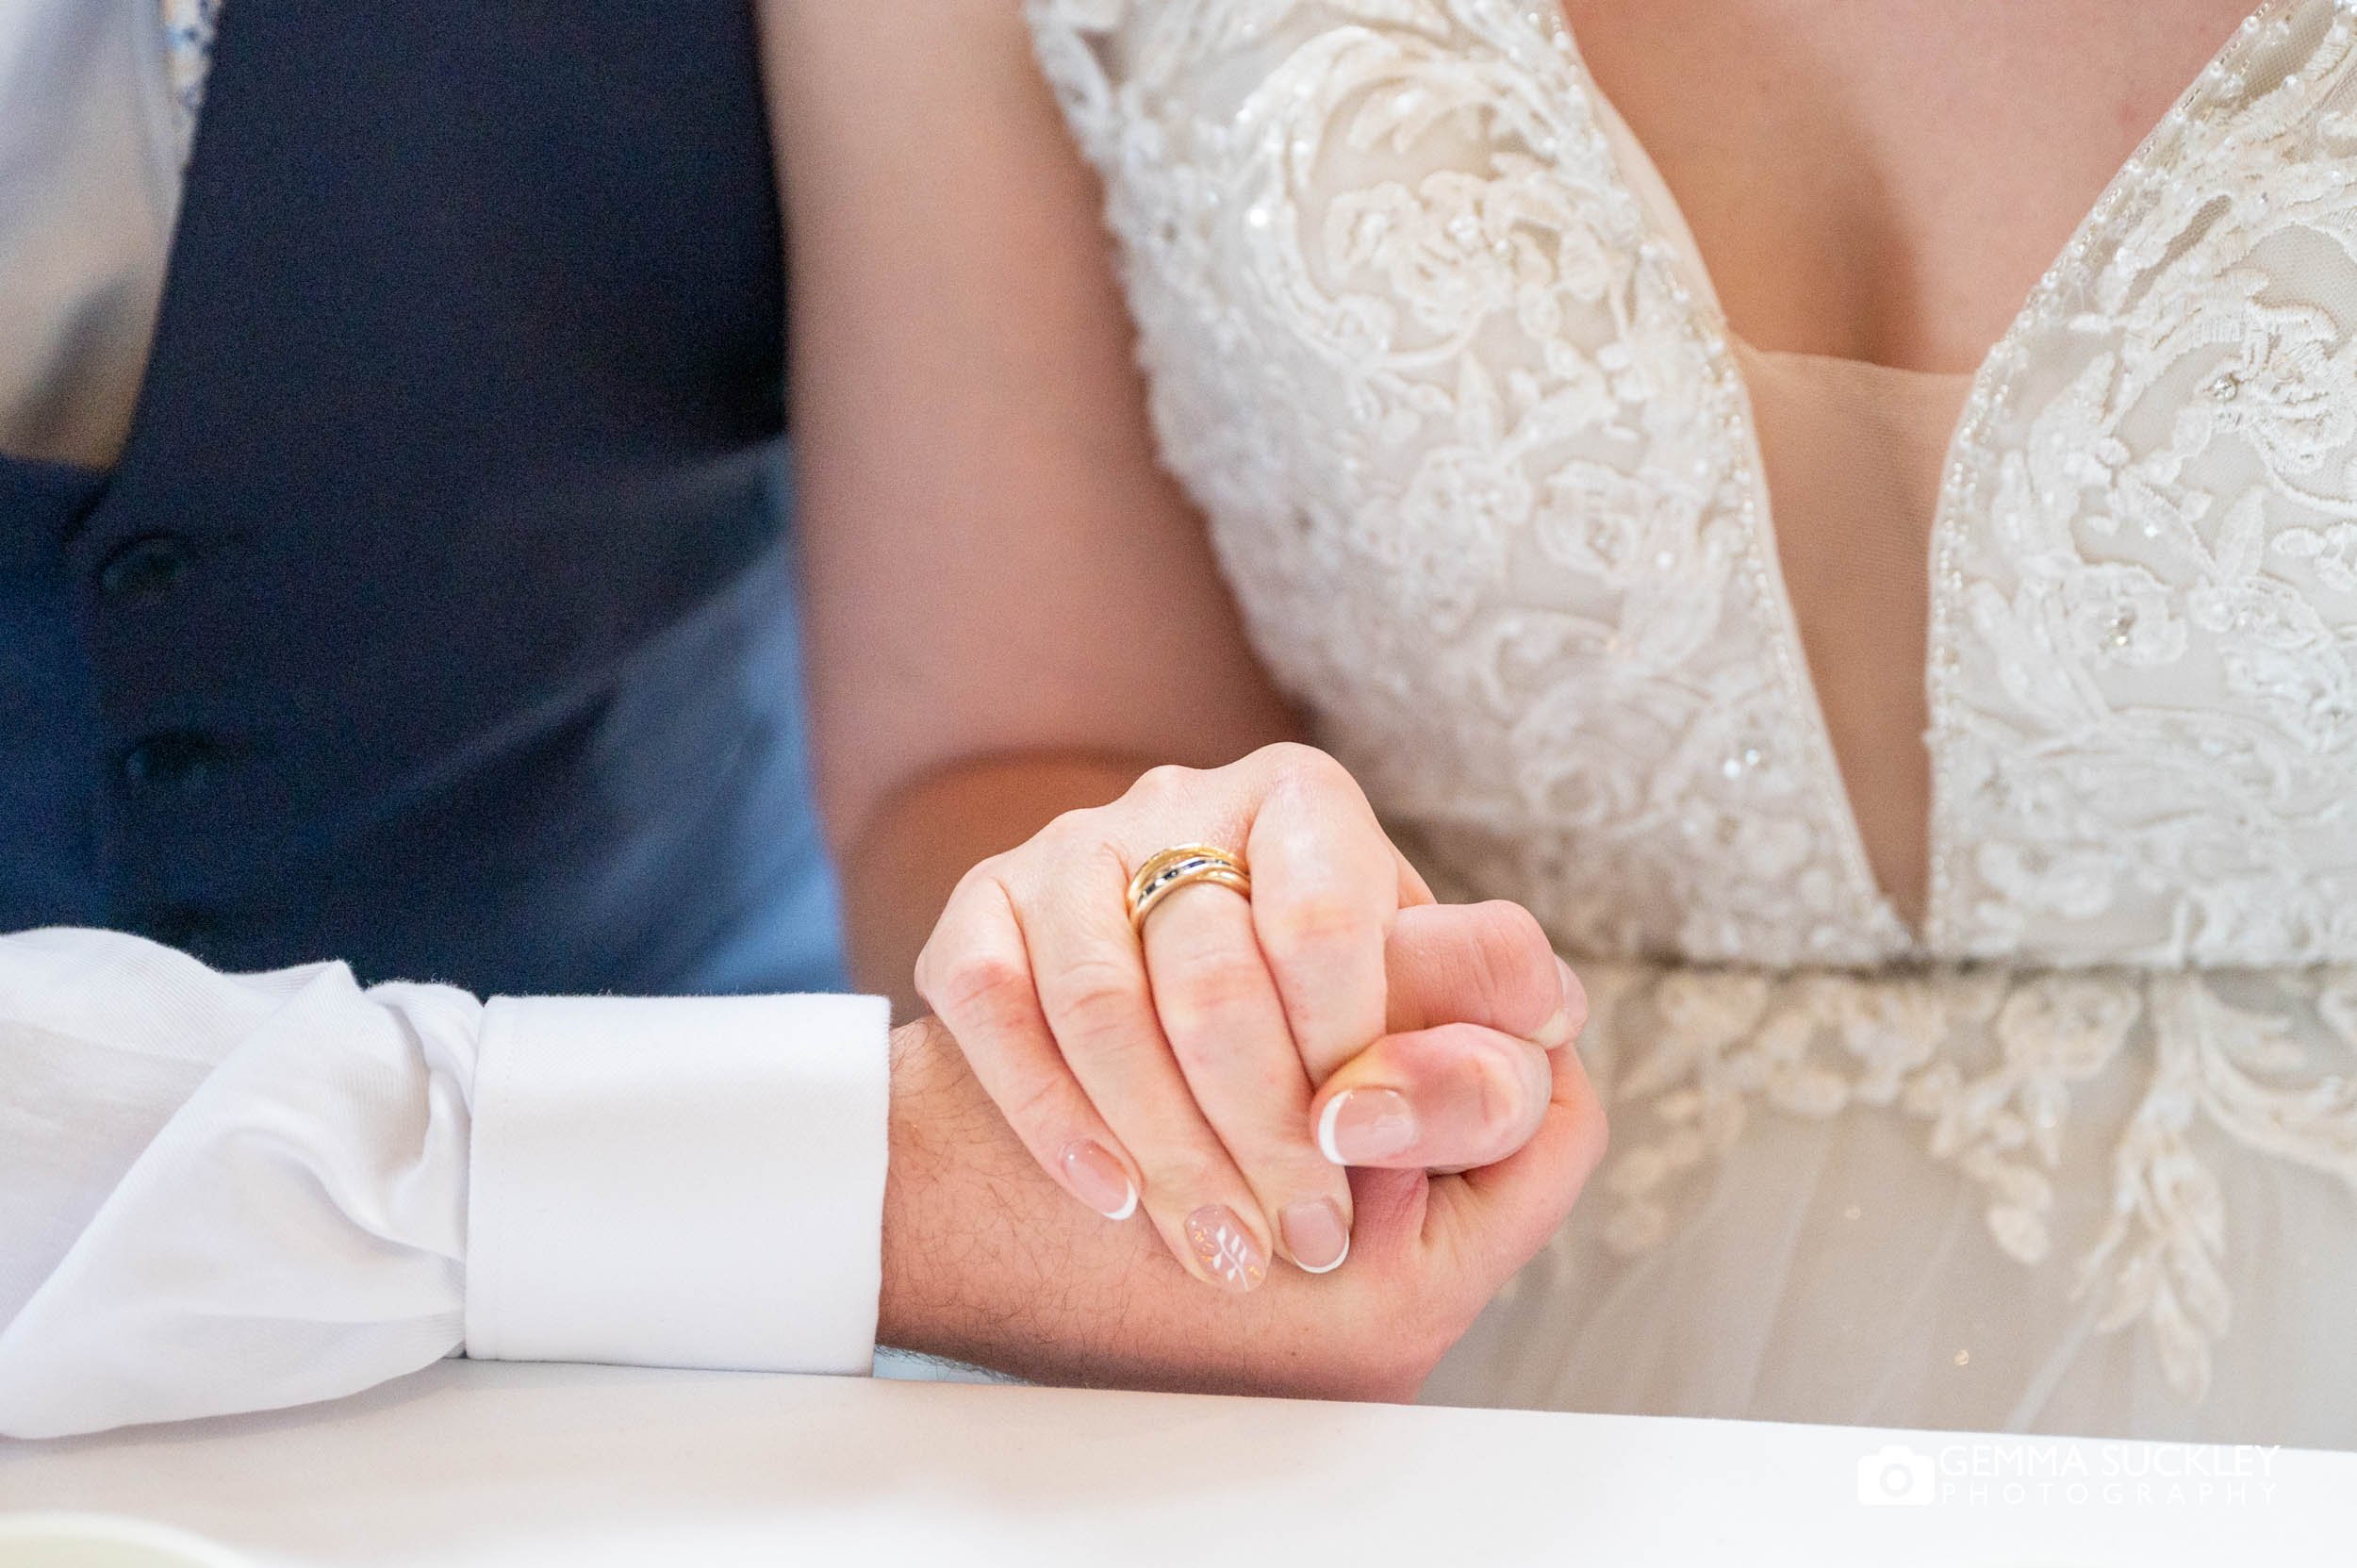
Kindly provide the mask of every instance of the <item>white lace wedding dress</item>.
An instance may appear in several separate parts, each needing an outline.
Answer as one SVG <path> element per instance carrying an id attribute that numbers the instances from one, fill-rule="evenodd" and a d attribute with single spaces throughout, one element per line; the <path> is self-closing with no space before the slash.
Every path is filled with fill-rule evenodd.
<path id="1" fill-rule="evenodd" d="M 1107 190 L 1165 457 L 1203 507 L 1261 654 L 1441 886 L 1528 904 L 1580 967 L 1595 1004 L 1587 1049 L 1614 1118 L 1615 1147 L 1573 1220 L 1442 1368 L 1433 1398 L 1567 1408 L 2357 1446 L 2357 69 L 2350 0 L 2274 0 L 2248 23 L 2115 180 L 1972 383 L 1941 479 L 1931 566 L 1932 880 L 1920 930 L 1903 921 L 1871 873 L 1782 579 L 1752 400 L 1699 256 L 1666 192 L 1586 73 L 1553 0 L 1030 0 L 1039 54 Z"/>

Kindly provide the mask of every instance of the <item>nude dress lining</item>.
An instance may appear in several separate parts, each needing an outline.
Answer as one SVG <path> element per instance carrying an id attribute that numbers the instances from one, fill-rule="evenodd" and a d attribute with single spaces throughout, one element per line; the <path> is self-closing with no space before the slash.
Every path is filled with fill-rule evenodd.
<path id="1" fill-rule="evenodd" d="M 1904 918 L 1920 922 L 1925 902 L 1931 790 L 1925 668 L 1929 605 L 1925 586 L 1946 454 L 1975 374 L 1920 371 L 1831 356 L 1759 349 L 1729 334 L 1753 410 L 1782 570 L 1821 704 L 1862 838 L 1877 880 Z"/>

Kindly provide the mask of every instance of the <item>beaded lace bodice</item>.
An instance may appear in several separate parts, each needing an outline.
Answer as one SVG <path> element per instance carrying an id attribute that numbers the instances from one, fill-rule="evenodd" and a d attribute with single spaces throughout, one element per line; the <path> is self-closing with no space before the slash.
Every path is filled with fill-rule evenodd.
<path id="1" fill-rule="evenodd" d="M 1629 154 L 1550 0 L 1030 0 L 1039 54 L 1083 150 L 1103 173 L 1163 455 L 1201 505 L 1259 651 L 1440 884 L 1526 903 L 1575 956 L 1689 961 L 1645 982 L 1646 1038 L 1623 1078 L 1607 1190 L 1621 1244 L 1654 1245 L 1680 1179 L 1739 1135 L 1752 1100 L 1815 1115 L 1871 1104 L 1922 1116 L 1935 1152 L 1986 1187 L 1991 1232 L 2025 1262 L 2046 1256 L 2053 1187 L 2073 1165 L 2112 1185 L 2118 1222 L 2079 1248 L 2108 1324 L 2151 1323 L 2173 1384 L 2198 1390 L 2228 1314 L 2215 1184 L 2189 1141 L 2203 1127 L 2357 1184 L 2356 991 L 2342 966 L 2357 955 L 2357 0 L 2273 0 L 2250 20 L 2117 176 L 1980 371 L 1948 453 L 1930 571 L 1931 889 L 1920 932 L 1897 916 L 1869 870 L 1783 586 L 1751 406 L 1707 277 L 1673 205 Z M 2069 1147 L 2072 1090 L 2120 1060 L 2132 1042 L 2156 1068 L 2139 1110 L 2104 1150 Z M 2261 1003 L 2200 973 L 2232 966 L 2282 971 Z"/>
<path id="2" fill-rule="evenodd" d="M 1863 858 L 1784 593 L 1744 388 L 1691 241 L 1623 166 L 1558 11 L 1525 0 L 1048 0 L 1035 7 L 1042 53 L 1109 190 L 1166 457 L 1202 503 L 1261 650 L 1392 820 L 1425 834 L 1442 873 L 1525 900 L 1574 949 L 1780 965 L 1996 956 L 2054 963 L 2280 964 L 2357 957 L 2357 346 L 2342 318 L 2357 304 L 2350 22 L 2335 0 L 2287 0 L 2252 21 L 2123 170 L 1983 369 L 1953 444 L 1937 536 L 1930 668 L 1936 783 L 1930 908 L 1919 941 L 1880 897 Z"/>

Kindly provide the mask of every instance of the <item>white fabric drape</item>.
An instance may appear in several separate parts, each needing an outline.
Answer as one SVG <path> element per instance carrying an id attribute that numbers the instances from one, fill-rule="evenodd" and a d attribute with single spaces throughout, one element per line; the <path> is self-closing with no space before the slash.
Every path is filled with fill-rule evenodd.
<path id="1" fill-rule="evenodd" d="M 49 930 L 0 937 L 0 1433 L 28 1437 L 295 1404 L 357 1391 L 451 1354 L 827 1372 L 867 1370 L 876 1312 L 887 1087 L 885 1003 L 865 998 L 492 1000 L 437 984 L 360 987 L 340 964 L 232 977 L 138 937 Z"/>

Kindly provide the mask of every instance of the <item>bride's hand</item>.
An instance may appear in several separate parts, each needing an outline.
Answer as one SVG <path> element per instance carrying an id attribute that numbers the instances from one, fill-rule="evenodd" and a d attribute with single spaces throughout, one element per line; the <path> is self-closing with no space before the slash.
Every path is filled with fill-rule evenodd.
<path id="1" fill-rule="evenodd" d="M 959 1040 L 979 1079 L 1041 1167 L 1084 1205 L 1118 1220 L 1142 1206 L 1172 1252 L 1200 1279 L 1238 1291 L 1258 1285 L 1274 1255 L 1313 1273 L 1337 1267 L 1348 1250 L 1353 1201 L 1343 1165 L 1465 1169 L 1504 1160 L 1533 1134 L 1548 1108 L 1551 1072 L 1543 1051 L 1567 1042 L 1585 1020 L 1585 999 L 1530 916 L 1514 905 L 1437 906 L 1340 764 L 1310 748 L 1280 744 L 1219 769 L 1154 768 L 1113 804 L 1063 816 L 1021 848 L 980 864 L 959 884 L 916 965 L 916 988 Z M 1133 933 L 1127 896 L 1130 876 L 1158 850 L 1183 844 L 1220 845 L 1249 867 L 1251 897 L 1211 884 L 1178 887 Z"/>

